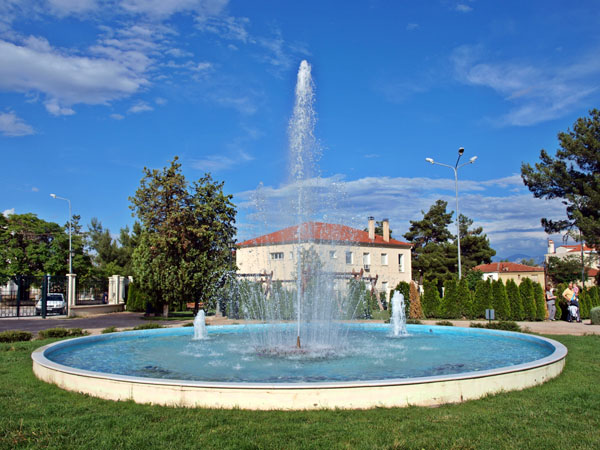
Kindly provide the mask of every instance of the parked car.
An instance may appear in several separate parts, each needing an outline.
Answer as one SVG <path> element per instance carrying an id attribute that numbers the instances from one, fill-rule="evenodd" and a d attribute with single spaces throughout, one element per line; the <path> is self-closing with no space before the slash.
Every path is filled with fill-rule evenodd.
<path id="1" fill-rule="evenodd" d="M 48 315 L 53 313 L 60 314 L 66 314 L 67 310 L 67 306 L 66 302 L 62 293 L 49 293 L 47 296 L 47 300 L 46 311 Z M 35 306 L 35 315 L 41 315 L 42 311 L 42 301 L 40 298 L 37 302 Z"/>

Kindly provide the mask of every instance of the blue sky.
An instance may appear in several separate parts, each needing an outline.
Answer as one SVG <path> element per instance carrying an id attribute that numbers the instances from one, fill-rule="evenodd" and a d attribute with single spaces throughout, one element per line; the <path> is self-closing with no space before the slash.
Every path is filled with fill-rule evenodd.
<path id="1" fill-rule="evenodd" d="M 556 135 L 600 103 L 600 10 L 596 1 L 563 2 L 559 1 L 349 1 L 105 0 L 0 0 L 0 145 L 3 167 L 0 189 L 0 212 L 35 213 L 43 219 L 65 223 L 67 204 L 50 198 L 50 192 L 69 199 L 85 225 L 95 216 L 114 233 L 133 222 L 127 201 L 139 184 L 143 167 L 161 168 L 178 154 L 187 179 L 197 179 L 206 171 L 221 180 L 239 208 L 239 239 L 253 238 L 257 231 L 252 200 L 260 183 L 263 208 L 275 214 L 286 195 L 288 158 L 287 126 L 293 109 L 296 73 L 303 58 L 310 62 L 316 87 L 317 135 L 323 150 L 319 165 L 322 182 L 334 182 L 343 193 L 336 201 L 339 217 L 348 225 L 364 228 L 367 216 L 388 217 L 397 238 L 440 197 L 454 209 L 454 186 L 452 170 L 426 163 L 425 156 L 453 165 L 458 147 L 465 147 L 465 158 L 478 155 L 477 162 L 459 170 L 460 210 L 486 231 L 499 256 L 544 253 L 547 237 L 540 226 L 539 217 L 563 217 L 562 204 L 534 199 L 518 176 L 522 161 L 535 163 L 543 147 L 553 154 L 558 145 Z"/>

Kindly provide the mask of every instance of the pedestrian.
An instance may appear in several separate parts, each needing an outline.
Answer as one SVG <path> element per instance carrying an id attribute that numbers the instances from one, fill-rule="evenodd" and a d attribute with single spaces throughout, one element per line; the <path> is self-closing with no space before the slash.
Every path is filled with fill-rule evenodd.
<path id="1" fill-rule="evenodd" d="M 548 320 L 553 321 L 555 320 L 556 307 L 555 305 L 556 297 L 553 292 L 553 288 L 548 284 L 546 287 L 546 301 L 548 313 Z"/>

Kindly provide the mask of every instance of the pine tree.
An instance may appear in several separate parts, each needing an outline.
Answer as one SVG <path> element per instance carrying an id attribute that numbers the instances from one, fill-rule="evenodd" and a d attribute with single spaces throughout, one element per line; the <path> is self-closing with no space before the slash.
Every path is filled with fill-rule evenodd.
<path id="1" fill-rule="evenodd" d="M 472 318 L 472 313 L 473 305 L 471 293 L 469 289 L 467 280 L 463 278 L 460 281 L 457 286 L 457 299 L 459 306 L 459 317 Z"/>
<path id="2" fill-rule="evenodd" d="M 474 318 L 485 318 L 485 310 L 491 308 L 492 301 L 491 303 L 492 296 L 491 283 L 489 279 L 487 280 L 482 280 L 478 281 L 476 285 L 474 298 L 473 303 L 472 313 Z"/>
<path id="3" fill-rule="evenodd" d="M 426 281 L 424 284 L 424 294 L 422 300 L 422 307 L 425 318 L 435 318 L 440 317 L 441 301 L 440 294 L 437 285 L 437 279 L 432 281 Z"/>
<path id="4" fill-rule="evenodd" d="M 541 321 L 545 320 L 548 315 L 546 306 L 545 299 L 544 291 L 540 283 L 534 282 L 533 285 L 534 295 L 536 307 L 536 320 Z"/>
<path id="5" fill-rule="evenodd" d="M 510 305 L 511 313 L 511 320 L 520 321 L 524 319 L 524 314 L 523 305 L 519 289 L 516 283 L 511 279 L 509 279 L 506 284 L 506 289 L 508 300 Z"/>
<path id="6" fill-rule="evenodd" d="M 523 305 L 524 315 L 525 320 L 531 321 L 535 320 L 536 316 L 536 307 L 533 289 L 533 285 L 532 281 L 528 278 L 524 278 L 521 282 L 519 286 L 519 290 L 521 297 Z"/>
<path id="7" fill-rule="evenodd" d="M 419 319 L 423 318 L 423 313 L 421 305 L 421 298 L 418 287 L 417 283 L 411 280 L 410 287 L 410 303 L 409 318 L 414 319 Z"/>
<path id="8" fill-rule="evenodd" d="M 460 318 L 460 306 L 458 300 L 458 291 L 457 284 L 456 280 L 452 279 L 453 280 L 447 280 L 444 284 L 444 296 L 442 300 L 442 317 L 449 319 L 456 319 Z"/>
<path id="9" fill-rule="evenodd" d="M 511 318 L 510 308 L 504 284 L 502 280 L 497 280 L 492 283 L 492 300 L 493 308 L 495 311 L 495 317 L 500 320 L 507 320 Z"/>

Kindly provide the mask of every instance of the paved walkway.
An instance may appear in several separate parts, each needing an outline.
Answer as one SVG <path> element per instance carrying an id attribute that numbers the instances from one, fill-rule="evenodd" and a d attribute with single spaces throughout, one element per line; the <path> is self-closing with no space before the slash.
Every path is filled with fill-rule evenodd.
<path id="1" fill-rule="evenodd" d="M 154 321 L 144 320 L 143 313 L 123 312 L 80 318 L 66 318 L 62 316 L 55 317 L 50 316 L 45 319 L 38 317 L 16 318 L 0 318 L 0 331 L 11 330 L 29 331 L 35 333 L 45 329 L 58 327 L 71 328 L 81 328 L 88 331 L 92 334 L 100 334 L 103 329 L 113 326 L 119 330 L 128 329 L 142 324 L 154 322 L 167 327 L 177 327 L 190 322 L 191 319 L 184 320 Z M 524 332 L 528 332 L 544 334 L 567 335 L 600 334 L 600 325 L 591 325 L 589 319 L 579 323 L 570 323 L 563 321 L 525 322 L 518 322 Z M 228 324 L 237 324 L 243 321 L 211 316 L 206 317 L 207 325 Z M 455 326 L 469 327 L 471 321 L 452 320 Z M 423 320 L 424 324 L 435 324 L 438 320 Z"/>

